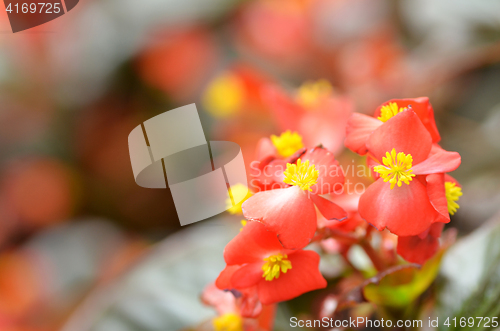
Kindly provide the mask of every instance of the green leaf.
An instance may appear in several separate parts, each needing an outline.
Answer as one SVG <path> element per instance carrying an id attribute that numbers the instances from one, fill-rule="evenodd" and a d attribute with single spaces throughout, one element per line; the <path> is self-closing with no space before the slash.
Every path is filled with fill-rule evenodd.
<path id="1" fill-rule="evenodd" d="M 431 259 L 427 263 L 421 267 L 415 264 L 410 264 L 394 267 L 372 278 L 369 283 L 364 287 L 363 292 L 366 299 L 375 304 L 388 307 L 402 308 L 407 306 L 420 296 L 423 292 L 427 290 L 437 276 L 441 260 L 445 249 L 442 249 Z"/>

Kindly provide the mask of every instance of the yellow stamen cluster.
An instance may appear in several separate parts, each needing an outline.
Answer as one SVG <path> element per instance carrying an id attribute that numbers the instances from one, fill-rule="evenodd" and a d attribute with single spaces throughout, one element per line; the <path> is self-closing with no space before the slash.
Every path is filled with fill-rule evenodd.
<path id="1" fill-rule="evenodd" d="M 243 331 L 243 321 L 242 317 L 235 313 L 228 313 L 218 317 L 214 318 L 212 322 L 214 327 L 215 331 Z"/>
<path id="2" fill-rule="evenodd" d="M 238 112 L 242 107 L 245 101 L 246 96 L 244 86 L 239 77 L 231 73 L 227 72 L 215 78 L 208 86 L 204 92 L 202 99 L 203 104 L 206 110 L 213 116 L 219 118 L 226 118 L 231 116 Z"/>
<path id="3" fill-rule="evenodd" d="M 292 155 L 300 149 L 304 147 L 302 140 L 302 138 L 298 133 L 287 130 L 286 132 L 282 133 L 279 137 L 275 135 L 271 135 L 271 140 L 277 151 L 282 157 L 288 157 Z"/>
<path id="4" fill-rule="evenodd" d="M 240 222 L 242 226 L 242 228 L 240 229 L 240 233 L 247 224 L 247 221 L 245 220 L 241 220 Z"/>
<path id="5" fill-rule="evenodd" d="M 384 178 L 384 182 L 388 182 L 391 183 L 391 189 L 393 189 L 396 184 L 401 187 L 403 182 L 408 185 L 409 183 L 415 175 L 412 172 L 412 158 L 411 154 L 404 154 L 403 152 L 397 153 L 394 147 L 391 152 L 387 152 L 385 157 L 383 157 L 383 165 L 376 166 L 372 169 L 376 172 L 379 173 L 381 178 Z"/>
<path id="6" fill-rule="evenodd" d="M 324 99 L 328 97 L 333 93 L 333 89 L 330 83 L 326 80 L 322 79 L 315 82 L 310 81 L 303 83 L 297 92 L 297 102 L 299 103 L 307 109 L 309 109 L 315 106 Z"/>
<path id="7" fill-rule="evenodd" d="M 309 160 L 303 163 L 302 163 L 301 159 L 298 159 L 296 164 L 287 164 L 287 168 L 284 173 L 285 177 L 283 181 L 288 184 L 298 186 L 303 190 L 307 190 L 312 191 L 310 187 L 316 184 L 319 175 L 319 171 L 315 169 L 315 164 L 309 165 Z"/>
<path id="8" fill-rule="evenodd" d="M 392 102 L 387 105 L 382 106 L 380 115 L 378 118 L 380 121 L 385 122 L 389 120 L 391 118 L 403 111 L 407 109 L 408 108 L 398 108 L 398 104 Z"/>
<path id="9" fill-rule="evenodd" d="M 266 263 L 262 267 L 263 273 L 262 277 L 267 281 L 271 281 L 279 278 L 281 272 L 285 273 L 292 268 L 291 261 L 287 260 L 288 256 L 280 253 L 276 255 L 272 255 L 268 257 L 263 259 Z"/>
<path id="10" fill-rule="evenodd" d="M 457 186 L 456 185 L 455 183 L 451 182 L 445 182 L 445 189 L 447 202 L 448 210 L 450 214 L 450 215 L 454 215 L 459 207 L 460 207 L 456 201 L 458 201 L 461 196 L 463 195 L 461 187 Z"/>
<path id="11" fill-rule="evenodd" d="M 230 191 L 232 198 L 232 200 L 230 196 L 226 201 L 226 208 L 230 214 L 242 214 L 242 207 L 243 202 L 253 195 L 252 194 L 247 186 L 239 183 L 235 185 L 231 186 Z M 240 201 L 240 202 L 233 205 L 233 201 Z"/>

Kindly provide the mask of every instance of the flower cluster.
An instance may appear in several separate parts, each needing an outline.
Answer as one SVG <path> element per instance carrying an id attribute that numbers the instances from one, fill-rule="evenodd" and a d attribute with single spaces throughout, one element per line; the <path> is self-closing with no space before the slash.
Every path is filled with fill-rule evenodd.
<path id="1" fill-rule="evenodd" d="M 435 122 L 433 109 L 427 98 L 389 100 L 378 108 L 373 117 L 361 114 L 353 114 L 348 122 L 347 129 L 346 146 L 353 151 L 368 156 L 368 162 L 371 166 L 376 180 L 360 198 L 358 210 L 362 218 L 379 230 L 387 229 L 399 237 L 397 250 L 400 255 L 408 261 L 422 264 L 436 252 L 440 235 L 444 225 L 450 221 L 450 214 L 454 213 L 458 207 L 456 201 L 462 195 L 459 183 L 446 173 L 456 170 L 462 161 L 458 153 L 445 151 L 438 144 L 440 137 Z"/>
<path id="2" fill-rule="evenodd" d="M 347 218 L 346 211 L 331 201 L 321 196 L 340 190 L 345 179 L 338 162 L 330 152 L 322 147 L 307 149 L 303 147 L 302 137 L 294 132 L 287 131 L 280 136 L 272 136 L 261 141 L 258 153 L 264 174 L 254 175 L 258 191 L 250 196 L 242 205 L 242 213 L 248 221 L 241 231 L 225 248 L 224 256 L 227 266 L 216 281 L 216 286 L 220 289 L 235 290 L 249 302 L 256 303 L 253 307 L 244 311 L 254 313 L 260 303 L 267 305 L 290 299 L 309 291 L 326 287 L 326 281 L 318 270 L 320 256 L 314 251 L 302 249 L 312 241 L 317 229 L 317 210 L 328 220 L 342 220 Z"/>
<path id="3" fill-rule="evenodd" d="M 360 155 L 365 155 L 372 181 L 361 195 L 343 192 L 346 175 L 333 154 L 322 145 L 306 147 L 300 134 L 289 130 L 278 136 L 261 139 L 257 147 L 256 166 L 252 168 L 252 191 L 241 205 L 229 210 L 232 214 L 242 213 L 245 218 L 241 231 L 224 249 L 224 258 L 227 265 L 215 282 L 217 289 L 230 291 L 239 298 L 238 313 L 244 317 L 258 316 L 262 309 L 278 302 L 292 299 L 306 292 L 326 287 L 327 283 L 319 270 L 320 255 L 314 251 L 303 249 L 312 242 L 318 242 L 325 253 L 338 252 L 345 256 L 348 249 L 355 244 L 363 245 L 379 271 L 389 266 L 402 263 L 396 259 L 389 263 L 376 263 L 375 249 L 368 247 L 370 232 L 382 231 L 383 237 L 397 238 L 397 245 L 393 246 L 401 257 L 410 262 L 423 264 L 437 252 L 443 227 L 459 207 L 457 202 L 462 193 L 460 184 L 448 174 L 460 165 L 461 159 L 459 153 L 446 151 L 439 146 L 440 136 L 435 123 L 433 109 L 427 98 L 390 100 L 376 109 L 374 116 L 353 113 L 347 122 L 345 146 Z M 304 107 L 313 105 L 319 99 L 324 100 L 331 91 L 324 86 L 309 86 L 299 93 Z M 245 186 L 237 185 L 231 190 L 244 190 Z"/>

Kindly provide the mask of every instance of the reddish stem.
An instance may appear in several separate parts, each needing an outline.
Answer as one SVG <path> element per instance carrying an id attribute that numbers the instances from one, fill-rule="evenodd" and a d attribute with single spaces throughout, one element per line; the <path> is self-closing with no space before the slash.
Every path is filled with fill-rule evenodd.
<path id="1" fill-rule="evenodd" d="M 359 244 L 364 250 L 372 262 L 375 268 L 380 272 L 384 270 L 385 268 L 385 264 L 384 262 L 373 248 L 369 243 L 367 240 L 361 240 Z"/>

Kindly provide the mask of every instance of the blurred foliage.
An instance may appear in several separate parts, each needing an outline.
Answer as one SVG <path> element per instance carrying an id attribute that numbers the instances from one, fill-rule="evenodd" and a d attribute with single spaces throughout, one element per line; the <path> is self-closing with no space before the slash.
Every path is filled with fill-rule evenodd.
<path id="1" fill-rule="evenodd" d="M 441 320 L 445 321 L 449 316 L 451 320 L 455 316 L 458 322 L 461 318 L 478 317 L 491 318 L 500 316 L 500 240 L 500 218 L 497 217 L 474 233 L 456 244 L 446 255 L 443 263 L 441 284 L 443 288 L 439 293 L 438 312 Z M 464 327 L 452 322 L 450 327 L 440 324 L 440 330 L 463 330 L 472 328 L 468 325 Z M 473 330 L 480 330 L 490 329 L 493 325 L 485 327 L 484 319 L 480 327 L 476 320 Z"/>
<path id="2" fill-rule="evenodd" d="M 152 251 L 127 274 L 114 283 L 99 288 L 89 296 L 78 311 L 71 318 L 62 331 L 154 331 L 177 330 L 196 324 L 214 315 L 214 311 L 201 303 L 200 296 L 204 287 L 215 279 L 224 265 L 223 259 L 220 253 L 231 238 L 239 229 L 235 227 L 231 232 L 222 230 L 228 228 L 224 224 L 228 220 L 220 220 L 215 222 L 202 222 L 191 226 L 174 237 L 169 237 Z"/>
<path id="3" fill-rule="evenodd" d="M 438 273 L 441 259 L 443 252 L 439 252 L 421 268 L 417 265 L 411 265 L 411 264 L 395 267 L 395 271 L 390 269 L 374 278 L 363 289 L 364 295 L 367 300 L 377 305 L 402 308 L 408 306 L 426 290 L 434 280 Z"/>

